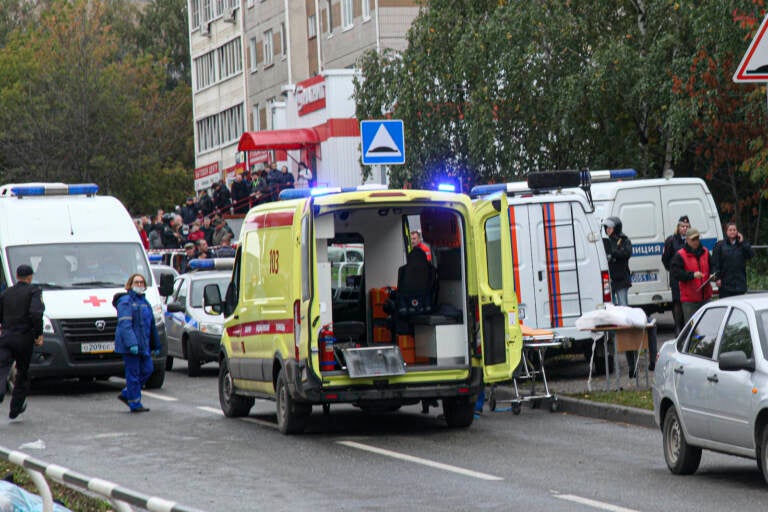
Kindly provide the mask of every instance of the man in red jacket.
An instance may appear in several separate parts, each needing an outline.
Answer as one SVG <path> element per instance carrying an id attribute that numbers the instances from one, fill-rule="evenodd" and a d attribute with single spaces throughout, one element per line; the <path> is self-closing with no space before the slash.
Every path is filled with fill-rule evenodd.
<path id="1" fill-rule="evenodd" d="M 685 246 L 674 255 L 671 262 L 672 276 L 679 281 L 680 299 L 683 311 L 685 324 L 699 308 L 712 297 L 712 289 L 710 283 L 710 259 L 708 250 L 701 245 L 699 230 L 690 227 L 687 233 Z"/>

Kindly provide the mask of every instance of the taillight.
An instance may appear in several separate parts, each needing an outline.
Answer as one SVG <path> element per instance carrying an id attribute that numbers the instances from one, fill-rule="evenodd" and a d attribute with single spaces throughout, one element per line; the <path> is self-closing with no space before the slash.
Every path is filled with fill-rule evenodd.
<path id="1" fill-rule="evenodd" d="M 601 273 L 603 288 L 603 299 L 605 303 L 611 303 L 612 301 L 609 271 L 602 271 Z"/>
<path id="2" fill-rule="evenodd" d="M 299 350 L 301 338 L 300 308 L 300 301 L 296 300 L 294 303 L 293 314 L 293 330 L 294 336 L 295 354 L 295 360 L 298 361 L 299 359 Z"/>

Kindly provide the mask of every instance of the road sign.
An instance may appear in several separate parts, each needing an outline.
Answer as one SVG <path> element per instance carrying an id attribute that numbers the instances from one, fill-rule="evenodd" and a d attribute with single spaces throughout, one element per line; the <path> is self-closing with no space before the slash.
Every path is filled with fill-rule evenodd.
<path id="1" fill-rule="evenodd" d="M 405 164 L 404 129 L 402 120 L 370 120 L 361 122 L 361 132 L 362 164 L 367 165 L 375 165 L 379 164 L 390 165 L 400 165 Z"/>
<path id="2" fill-rule="evenodd" d="M 733 82 L 768 82 L 768 36 L 765 35 L 768 28 L 768 16 L 766 16 L 762 22 L 754 38 L 737 69 L 733 77 Z"/>

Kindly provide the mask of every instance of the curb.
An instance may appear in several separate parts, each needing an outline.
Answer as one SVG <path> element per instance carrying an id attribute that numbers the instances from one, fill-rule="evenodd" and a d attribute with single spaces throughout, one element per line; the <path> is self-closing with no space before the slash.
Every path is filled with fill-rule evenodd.
<path id="1" fill-rule="evenodd" d="M 657 429 L 653 412 L 641 409 L 605 403 L 595 402 L 561 395 L 557 395 L 557 399 L 559 407 L 559 411 L 576 415 L 594 418 L 613 422 L 630 424 L 643 427 Z"/>

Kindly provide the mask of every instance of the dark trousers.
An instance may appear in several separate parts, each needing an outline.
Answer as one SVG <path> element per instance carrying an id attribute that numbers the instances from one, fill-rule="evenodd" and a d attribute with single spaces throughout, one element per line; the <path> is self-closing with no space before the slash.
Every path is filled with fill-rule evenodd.
<path id="1" fill-rule="evenodd" d="M 137 355 L 123 354 L 125 369 L 126 387 L 123 394 L 128 400 L 129 405 L 132 409 L 141 405 L 141 391 L 142 387 L 151 375 L 153 371 L 153 361 L 149 355 Z"/>
<path id="2" fill-rule="evenodd" d="M 673 301 L 672 312 L 674 323 L 674 328 L 675 336 L 679 335 L 682 330 L 684 323 L 684 318 L 682 306 L 681 302 L 679 300 Z"/>
<path id="3" fill-rule="evenodd" d="M 11 408 L 18 408 L 23 404 L 30 390 L 29 367 L 33 351 L 34 339 L 31 334 L 19 333 L 6 333 L 0 337 L 0 394 L 5 392 L 5 385 L 14 361 L 16 362 L 16 374 L 11 403 Z"/>

